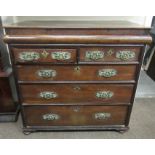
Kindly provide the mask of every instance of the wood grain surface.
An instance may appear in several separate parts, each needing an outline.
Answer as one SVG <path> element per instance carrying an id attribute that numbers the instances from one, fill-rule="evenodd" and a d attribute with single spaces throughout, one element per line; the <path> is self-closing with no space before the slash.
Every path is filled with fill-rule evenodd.
<path id="1" fill-rule="evenodd" d="M 29 107 L 24 107 L 23 110 L 25 117 L 25 119 L 27 126 L 45 126 L 43 127 L 50 126 L 66 126 L 71 125 L 75 126 L 86 125 L 111 125 L 123 125 L 125 121 L 125 115 L 126 117 L 128 107 L 126 106 L 27 106 Z M 111 115 L 111 117 L 107 119 L 103 120 L 97 120 L 94 118 L 94 114 L 99 112 L 110 113 Z M 57 120 L 44 120 L 42 116 L 46 114 L 56 114 L 60 116 L 61 117 Z"/>
<path id="2" fill-rule="evenodd" d="M 22 101 L 23 103 L 32 104 L 45 104 L 50 103 L 50 104 L 54 103 L 61 104 L 102 104 L 107 103 L 105 104 L 112 103 L 118 104 L 122 103 L 126 103 L 126 104 L 130 103 L 131 98 L 133 89 L 133 85 L 131 84 L 78 84 L 74 83 L 76 84 L 38 84 L 20 85 L 20 89 L 22 97 Z M 109 91 L 113 92 L 113 96 L 110 98 L 104 99 L 106 98 L 98 98 L 96 97 L 96 93 L 100 91 Z M 41 92 L 53 92 L 57 93 L 58 96 L 56 98 L 48 99 L 41 98 L 40 95 Z"/>

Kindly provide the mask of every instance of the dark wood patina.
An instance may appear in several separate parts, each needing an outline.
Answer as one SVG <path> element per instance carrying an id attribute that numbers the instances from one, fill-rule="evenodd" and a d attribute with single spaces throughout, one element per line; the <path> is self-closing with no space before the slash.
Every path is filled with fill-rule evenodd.
<path id="1" fill-rule="evenodd" d="M 149 34 L 149 29 L 141 26 L 126 22 L 60 22 L 56 21 L 50 22 L 38 22 L 29 22 L 19 23 L 5 27 L 6 34 L 4 40 L 9 46 L 12 61 L 14 68 L 14 74 L 16 78 L 16 83 L 18 87 L 18 92 L 20 95 L 20 99 L 22 114 L 24 129 L 25 133 L 34 131 L 63 130 L 111 130 L 124 131 L 128 129 L 129 121 L 140 71 L 145 45 L 151 43 L 152 40 Z M 30 54 L 26 60 L 21 60 L 20 53 L 25 52 L 33 52 L 37 55 L 34 60 Z M 59 52 L 59 60 L 53 60 L 52 55 L 53 52 Z M 70 52 L 63 57 L 61 52 Z M 45 57 L 41 57 L 44 52 Z"/>

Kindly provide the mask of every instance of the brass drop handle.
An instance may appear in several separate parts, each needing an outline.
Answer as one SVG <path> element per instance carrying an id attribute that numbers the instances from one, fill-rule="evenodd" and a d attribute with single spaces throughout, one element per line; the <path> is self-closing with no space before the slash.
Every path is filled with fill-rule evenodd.
<path id="1" fill-rule="evenodd" d="M 113 69 L 102 69 L 98 71 L 98 76 L 102 77 L 106 77 L 107 78 L 112 77 L 117 75 L 117 70 Z"/>
<path id="2" fill-rule="evenodd" d="M 103 112 L 98 112 L 100 113 L 95 113 L 94 116 L 95 119 L 100 120 L 105 120 L 111 117 L 111 113 Z"/>
<path id="3" fill-rule="evenodd" d="M 40 54 L 37 52 L 31 51 L 33 52 L 28 52 L 24 51 L 26 52 L 21 52 L 19 55 L 19 59 L 25 61 L 31 61 L 40 59 Z"/>
<path id="4" fill-rule="evenodd" d="M 42 98 L 47 100 L 57 98 L 58 96 L 59 95 L 55 92 L 45 91 L 44 92 L 40 92 L 39 96 Z"/>
<path id="5" fill-rule="evenodd" d="M 104 58 L 104 52 L 102 51 L 86 51 L 85 59 L 86 58 L 87 59 L 96 60 Z"/>
<path id="6" fill-rule="evenodd" d="M 122 51 L 116 52 L 116 58 L 118 58 L 124 61 L 134 58 L 135 58 L 135 52 L 131 51 L 126 50 Z"/>
<path id="7" fill-rule="evenodd" d="M 56 76 L 57 74 L 58 73 L 54 70 L 50 69 L 44 69 L 42 70 L 38 70 L 37 73 L 38 76 L 44 78 L 51 78 Z"/>
<path id="8" fill-rule="evenodd" d="M 42 116 L 43 120 L 46 120 L 51 121 L 60 119 L 60 116 L 58 114 L 52 113 L 48 113 L 50 114 L 45 114 Z"/>
<path id="9" fill-rule="evenodd" d="M 111 91 L 98 91 L 97 93 L 96 91 L 96 96 L 97 98 L 108 99 L 112 98 L 114 95 L 115 94 Z"/>
<path id="10" fill-rule="evenodd" d="M 56 52 L 52 52 L 51 55 L 52 59 L 59 60 L 67 60 L 71 58 L 71 53 L 69 52 L 63 52 L 60 51 Z"/>

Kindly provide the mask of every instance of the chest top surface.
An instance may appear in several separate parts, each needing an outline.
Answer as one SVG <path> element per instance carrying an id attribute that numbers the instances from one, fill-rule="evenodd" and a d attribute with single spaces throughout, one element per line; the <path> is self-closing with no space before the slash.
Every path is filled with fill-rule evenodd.
<path id="1" fill-rule="evenodd" d="M 126 21 L 22 21 L 24 22 L 20 22 L 8 25 L 4 25 L 4 27 L 9 28 L 68 28 L 101 28 L 132 28 L 130 29 L 134 28 L 145 29 L 143 28 L 148 29 L 151 27 L 145 27 L 145 26 L 130 22 Z"/>
<path id="2" fill-rule="evenodd" d="M 17 23 L 10 25 L 6 25 L 4 26 L 6 34 L 5 38 L 4 36 L 4 41 L 7 43 L 48 43 L 55 43 L 68 44 L 73 43 L 84 44 L 91 43 L 95 44 L 112 43 L 131 43 L 144 44 L 151 43 L 152 39 L 150 35 L 149 34 L 150 28 L 148 27 L 144 27 L 144 26 L 129 22 L 121 21 L 24 21 L 26 22 Z"/>

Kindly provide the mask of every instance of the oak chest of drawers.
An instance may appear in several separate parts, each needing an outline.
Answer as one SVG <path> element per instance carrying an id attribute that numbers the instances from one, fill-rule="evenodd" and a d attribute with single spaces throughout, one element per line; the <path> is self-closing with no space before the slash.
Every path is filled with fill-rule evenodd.
<path id="1" fill-rule="evenodd" d="M 4 40 L 9 46 L 12 61 L 14 68 L 14 74 L 16 79 L 21 106 L 24 129 L 24 133 L 42 130 L 110 130 L 124 131 L 128 129 L 128 126 L 138 80 L 143 54 L 145 49 L 145 45 L 151 42 L 151 38 L 148 33 L 150 28 L 144 28 L 137 25 L 132 25 L 131 23 L 93 22 L 26 22 L 5 27 L 6 34 Z"/>

